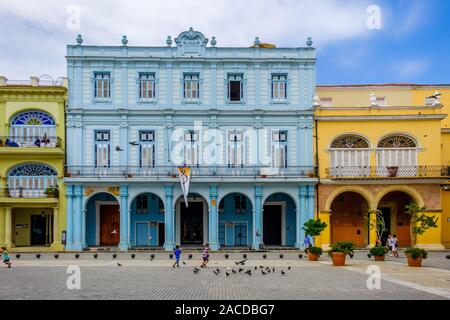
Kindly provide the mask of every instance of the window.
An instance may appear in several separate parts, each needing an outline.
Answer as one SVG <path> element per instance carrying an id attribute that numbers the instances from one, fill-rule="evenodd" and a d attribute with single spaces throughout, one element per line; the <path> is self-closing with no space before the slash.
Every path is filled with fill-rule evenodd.
<path id="1" fill-rule="evenodd" d="M 387 176 L 392 176 L 392 170 L 390 167 L 398 167 L 397 176 L 415 176 L 416 172 L 418 148 L 416 142 L 412 139 L 403 135 L 392 135 L 382 139 L 379 143 L 377 151 L 378 171 L 378 175 Z"/>
<path id="2" fill-rule="evenodd" d="M 234 74 L 236 75 L 228 75 L 228 101 L 231 102 L 239 102 L 243 100 L 243 75 L 239 74 Z"/>
<path id="3" fill-rule="evenodd" d="M 346 135 L 337 138 L 331 143 L 330 150 L 330 174 L 333 176 L 366 176 L 370 174 L 370 147 L 368 142 L 363 138 L 357 135 Z"/>
<path id="4" fill-rule="evenodd" d="M 141 196 L 137 196 L 136 203 L 136 209 L 138 214 L 144 214 L 148 213 L 148 196 L 146 195 L 139 195 Z"/>
<path id="5" fill-rule="evenodd" d="M 100 131 L 95 131 L 95 151 L 96 167 L 109 167 L 110 165 L 110 155 L 111 151 L 110 140 L 110 131 L 108 130 L 102 130 Z"/>
<path id="6" fill-rule="evenodd" d="M 246 196 L 242 195 L 234 195 L 235 213 L 238 214 L 244 214 L 246 210 Z"/>
<path id="7" fill-rule="evenodd" d="M 287 98 L 287 75 L 283 74 L 275 74 L 273 75 L 272 76 L 272 87 L 271 94 L 272 100 L 286 100 Z"/>
<path id="8" fill-rule="evenodd" d="M 320 105 L 324 107 L 331 107 L 333 104 L 333 99 L 329 97 L 323 97 L 325 98 L 320 98 Z"/>
<path id="9" fill-rule="evenodd" d="M 239 166 L 243 166 L 244 158 L 243 134 L 242 130 L 233 130 L 228 132 L 227 155 L 228 165 L 232 167 Z"/>
<path id="10" fill-rule="evenodd" d="M 386 98 L 384 97 L 376 97 L 376 104 L 379 106 L 386 106 Z"/>
<path id="11" fill-rule="evenodd" d="M 95 76 L 95 98 L 102 99 L 109 99 L 111 95 L 110 92 L 110 74 L 108 73 L 96 73 Z"/>
<path id="12" fill-rule="evenodd" d="M 55 147 L 58 139 L 55 137 L 56 125 L 54 118 L 49 114 L 39 111 L 27 111 L 18 114 L 11 120 L 10 127 L 10 140 L 22 146 L 28 147 L 31 146 L 36 146 L 36 141 L 38 137 L 40 140 L 39 146 Z"/>
<path id="13" fill-rule="evenodd" d="M 184 147 L 185 164 L 188 165 L 198 165 L 199 163 L 198 154 L 199 156 L 199 147 L 198 143 L 199 139 L 199 135 L 198 131 L 190 130 L 189 130 L 185 132 L 184 139 L 185 144 Z"/>
<path id="14" fill-rule="evenodd" d="M 155 74 L 153 73 L 143 73 L 139 74 L 139 86 L 140 90 L 139 97 L 142 100 L 147 100 L 154 99 L 156 95 L 155 93 L 156 91 L 156 87 Z"/>
<path id="15" fill-rule="evenodd" d="M 199 99 L 199 74 L 184 74 L 183 96 L 184 99 L 189 100 L 195 100 Z"/>
<path id="16" fill-rule="evenodd" d="M 155 154 L 154 135 L 154 131 L 139 131 L 140 143 L 139 147 L 140 149 L 140 155 L 139 159 L 141 168 L 142 167 L 154 167 L 155 163 Z"/>
<path id="17" fill-rule="evenodd" d="M 287 131 L 280 131 L 276 130 L 272 132 L 272 166 L 274 167 L 283 168 L 287 167 Z"/>
<path id="18" fill-rule="evenodd" d="M 57 187 L 58 175 L 54 169 L 46 165 L 33 163 L 21 165 L 8 172 L 8 188 L 9 196 L 15 198 L 23 197 L 24 198 L 37 198 L 48 197 L 45 193 L 46 188 L 53 186 L 53 187 Z"/>

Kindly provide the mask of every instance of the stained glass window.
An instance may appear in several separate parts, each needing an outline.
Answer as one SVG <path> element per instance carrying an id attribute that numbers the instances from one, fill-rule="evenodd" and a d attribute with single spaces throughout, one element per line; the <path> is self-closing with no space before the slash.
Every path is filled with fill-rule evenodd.
<path id="1" fill-rule="evenodd" d="M 11 125 L 21 125 L 34 126 L 45 125 L 54 126 L 55 122 L 53 118 L 49 114 L 39 111 L 29 111 L 18 114 L 14 117 L 11 122 Z"/>
<path id="2" fill-rule="evenodd" d="M 30 163 L 31 164 L 25 164 L 17 167 L 10 171 L 9 175 L 10 177 L 15 176 L 56 176 L 58 175 L 56 171 L 52 168 L 46 165 Z"/>
<path id="3" fill-rule="evenodd" d="M 389 136 L 380 141 L 378 145 L 379 148 L 414 148 L 417 146 L 416 145 L 415 141 L 410 138 L 406 136 L 398 135 L 392 135 L 394 136 Z"/>
<path id="4" fill-rule="evenodd" d="M 362 148 L 369 148 L 369 145 L 367 141 L 361 137 L 353 135 L 346 135 L 335 139 L 331 145 L 331 148 L 341 149 Z"/>

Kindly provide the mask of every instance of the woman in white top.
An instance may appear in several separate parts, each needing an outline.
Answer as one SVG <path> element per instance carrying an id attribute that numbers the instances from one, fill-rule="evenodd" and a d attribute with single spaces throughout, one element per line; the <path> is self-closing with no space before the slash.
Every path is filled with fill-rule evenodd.
<path id="1" fill-rule="evenodd" d="M 398 253 L 397 249 L 398 245 L 398 240 L 396 236 L 397 235 L 393 235 L 393 237 L 391 239 L 392 248 L 392 252 L 394 256 L 394 257 L 398 257 Z"/>

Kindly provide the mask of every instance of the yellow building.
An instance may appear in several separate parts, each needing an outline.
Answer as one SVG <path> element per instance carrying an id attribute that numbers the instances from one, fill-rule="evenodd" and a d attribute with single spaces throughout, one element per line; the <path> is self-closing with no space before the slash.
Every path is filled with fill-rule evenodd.
<path id="1" fill-rule="evenodd" d="M 430 229 L 423 235 L 418 237 L 415 245 L 434 250 L 443 249 L 442 243 L 448 239 L 448 211 L 442 203 L 441 196 L 441 187 L 449 177 L 447 156 L 441 144 L 441 125 L 446 122 L 447 111 L 439 99 L 425 99 L 437 90 L 448 90 L 450 86 L 422 86 L 402 84 L 386 84 L 382 85 L 362 85 L 318 86 L 315 101 L 316 129 L 316 147 L 320 181 L 318 192 L 318 216 L 327 223 L 328 227 L 318 240 L 324 248 L 337 241 L 353 241 L 360 247 L 373 246 L 376 241 L 376 233 L 374 228 L 368 228 L 369 221 L 374 221 L 377 211 L 381 212 L 390 233 L 397 235 L 401 247 L 411 246 L 410 227 L 410 217 L 406 214 L 405 206 L 413 202 L 426 209 L 426 213 L 438 217 L 438 228 Z"/>
<path id="2" fill-rule="evenodd" d="M 65 228 L 66 222 L 66 205 L 63 181 L 65 154 L 65 105 L 67 93 L 66 80 L 56 81 L 46 81 L 32 76 L 30 81 L 11 81 L 0 75 L 0 245 L 5 245 L 13 251 L 48 250 L 62 250 L 62 232 Z"/>

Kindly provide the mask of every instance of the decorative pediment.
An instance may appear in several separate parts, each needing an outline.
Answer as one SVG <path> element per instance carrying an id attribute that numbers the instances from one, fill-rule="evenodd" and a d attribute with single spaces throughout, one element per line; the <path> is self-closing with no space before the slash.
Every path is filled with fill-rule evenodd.
<path id="1" fill-rule="evenodd" d="M 194 31 L 192 27 L 187 31 L 182 32 L 176 39 L 175 37 L 175 42 L 178 48 L 178 51 L 183 55 L 203 55 L 205 47 L 208 42 L 208 40 L 202 33 L 198 31 Z"/>

